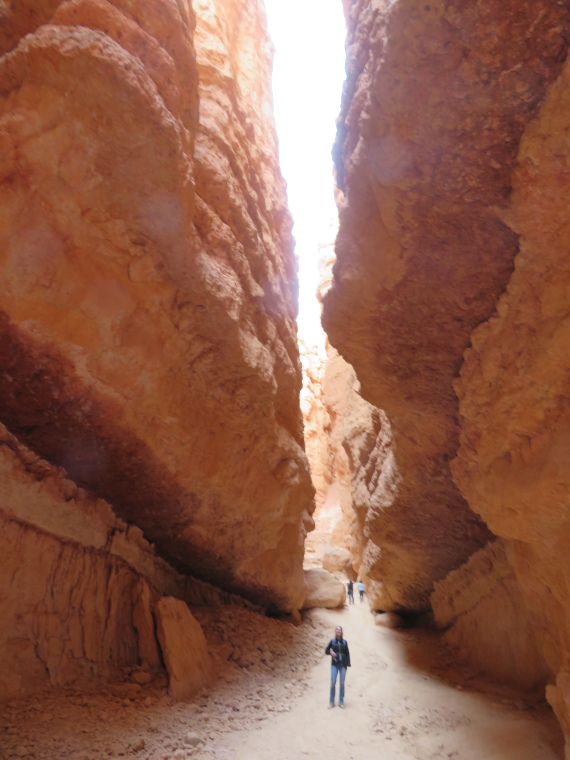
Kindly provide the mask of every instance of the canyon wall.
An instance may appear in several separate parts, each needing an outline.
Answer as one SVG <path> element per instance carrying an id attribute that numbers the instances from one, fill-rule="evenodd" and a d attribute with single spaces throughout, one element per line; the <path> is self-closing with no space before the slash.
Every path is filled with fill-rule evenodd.
<path id="1" fill-rule="evenodd" d="M 369 604 L 380 608 L 382 600 L 382 584 L 371 580 L 368 575 L 381 549 L 369 538 L 369 524 L 374 522 L 378 512 L 387 507 L 399 484 L 399 475 L 395 464 L 390 424 L 385 413 L 365 401 L 359 393 L 360 387 L 353 368 L 328 344 L 325 358 L 316 350 L 301 353 L 306 377 L 302 407 L 304 412 L 306 448 L 316 493 L 315 530 L 307 537 L 305 564 L 310 567 L 317 567 L 324 563 L 327 569 L 344 569 L 351 578 L 361 577 L 366 581 Z"/>
<path id="2" fill-rule="evenodd" d="M 508 202 L 520 138 L 561 69 L 566 52 L 569 10 L 555 2 L 420 3 L 413 0 L 374 4 L 357 0 L 348 6 L 348 71 L 335 153 L 340 199 L 340 221 L 333 285 L 324 299 L 323 323 L 332 343 L 355 368 L 365 399 L 386 412 L 392 428 L 396 463 L 401 479 L 393 500 L 370 525 L 370 537 L 382 549 L 370 574 L 384 584 L 385 606 L 427 608 L 433 585 L 487 542 L 492 535 L 457 485 L 449 467 L 459 444 L 458 402 L 453 385 L 475 327 L 491 317 L 511 275 L 518 248 L 518 234 L 500 214 Z"/>
<path id="3" fill-rule="evenodd" d="M 321 567 L 326 556 L 332 553 L 337 559 L 329 569 L 345 569 L 351 574 L 358 571 L 361 560 L 360 538 L 361 534 L 352 501 L 352 475 L 346 452 L 343 446 L 344 432 L 344 412 L 347 396 L 350 392 L 349 384 L 350 367 L 328 345 L 326 349 L 306 348 L 302 351 L 304 382 L 301 405 L 304 417 L 305 444 L 315 491 L 315 529 L 307 537 L 305 549 L 305 564 L 306 568 Z"/>
<path id="4" fill-rule="evenodd" d="M 169 642 L 159 641 L 158 629 L 177 630 L 161 609 L 163 604 L 205 606 L 228 604 L 247 606 L 246 602 L 205 583 L 184 576 L 157 555 L 138 527 L 124 523 L 105 501 L 78 487 L 62 470 L 39 457 L 0 425 L 0 501 L 1 549 L 0 582 L 3 613 L 0 620 L 0 702 L 51 686 L 91 686 L 117 676 L 126 668 L 141 668 L 148 679 L 165 670 L 164 662 L 171 658 Z M 185 676 L 191 676 L 193 668 L 186 669 Z"/>
<path id="5" fill-rule="evenodd" d="M 324 325 L 333 344 L 355 368 L 365 398 L 385 412 L 392 430 L 395 464 L 400 477 L 391 503 L 384 504 L 370 524 L 370 536 L 379 549 L 370 574 L 383 584 L 383 595 L 388 607 L 433 607 L 435 618 L 462 659 L 488 675 L 524 689 L 545 689 L 570 744 L 570 680 L 568 634 L 570 567 L 566 554 L 570 476 L 567 462 L 570 413 L 567 390 L 570 365 L 568 307 L 570 288 L 568 241 L 568 123 L 570 116 L 570 65 L 566 62 L 570 32 L 570 10 L 554 0 L 536 2 L 370 2 L 356 0 L 345 4 L 348 28 L 348 73 L 335 152 L 341 218 L 333 285 L 324 300 Z"/>
<path id="6" fill-rule="evenodd" d="M 31 450 L 65 470 L 69 479 L 109 503 L 120 518 L 139 527 L 160 555 L 178 569 L 275 609 L 297 609 L 303 601 L 303 538 L 311 522 L 313 492 L 304 451 L 299 401 L 301 376 L 296 339 L 296 274 L 284 185 L 278 167 L 270 88 L 271 50 L 261 5 L 243 0 L 181 0 L 146 3 L 141 0 L 23 0 L 3 8 L 0 18 L 0 227 L 1 329 L 0 421 Z"/>
<path id="7" fill-rule="evenodd" d="M 568 60 L 556 81 L 550 87 L 532 122 L 526 128 L 519 143 L 516 167 L 512 174 L 512 191 L 502 217 L 520 239 L 513 275 L 498 303 L 495 316 L 474 331 L 456 387 L 460 405 L 461 434 L 458 455 L 452 466 L 456 481 L 470 503 L 509 548 L 508 558 L 551 681 L 547 694 L 570 740 L 569 613 L 570 561 L 565 550 L 570 528 L 570 471 L 568 465 L 570 433 L 570 403 L 567 392 L 570 367 L 568 301 L 570 294 L 569 215 L 567 200 L 570 179 L 567 138 L 570 109 L 570 65 Z"/>

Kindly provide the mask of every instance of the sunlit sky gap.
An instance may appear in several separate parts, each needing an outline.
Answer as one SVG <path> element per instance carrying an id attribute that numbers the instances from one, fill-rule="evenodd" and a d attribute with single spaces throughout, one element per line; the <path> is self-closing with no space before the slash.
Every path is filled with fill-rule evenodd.
<path id="1" fill-rule="evenodd" d="M 294 219 L 294 232 L 299 268 L 300 291 L 299 298 L 299 336 L 309 343 L 318 343 L 320 332 L 320 311 L 315 295 L 318 282 L 318 246 L 332 241 L 331 223 L 337 218 L 334 200 L 331 150 L 335 135 L 335 120 L 339 112 L 344 69 L 345 25 L 341 0 L 265 0 L 270 34 L 275 46 L 273 89 L 277 130 L 279 139 L 281 168 L 287 182 L 289 206 Z"/>

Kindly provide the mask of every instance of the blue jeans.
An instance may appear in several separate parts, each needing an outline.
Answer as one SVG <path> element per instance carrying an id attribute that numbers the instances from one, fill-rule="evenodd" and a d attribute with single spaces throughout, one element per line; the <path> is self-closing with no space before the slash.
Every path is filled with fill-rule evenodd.
<path id="1" fill-rule="evenodd" d="M 335 664 L 331 664 L 331 676 L 330 699 L 330 704 L 334 704 L 335 698 L 335 690 L 337 675 L 340 675 L 340 685 L 339 704 L 344 704 L 344 686 L 347 668 L 345 667 L 339 667 Z"/>

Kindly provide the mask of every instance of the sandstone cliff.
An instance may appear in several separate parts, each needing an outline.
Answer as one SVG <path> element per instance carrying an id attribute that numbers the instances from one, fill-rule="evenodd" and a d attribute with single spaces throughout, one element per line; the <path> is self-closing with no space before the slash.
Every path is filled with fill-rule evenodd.
<path id="1" fill-rule="evenodd" d="M 179 573 L 156 554 L 154 547 L 145 540 L 140 529 L 119 519 L 108 503 L 79 488 L 61 469 L 50 464 L 22 444 L 0 424 L 0 513 L 1 539 L 0 585 L 2 597 L 2 615 L 0 619 L 0 701 L 43 689 L 45 685 L 60 686 L 72 683 L 79 686 L 106 681 L 127 666 L 141 666 L 149 673 L 164 671 L 163 661 L 172 658 L 168 642 L 158 642 L 157 631 L 160 599 L 173 596 L 180 605 L 245 604 L 239 599 Z M 174 635 L 185 635 L 171 625 Z"/>
<path id="2" fill-rule="evenodd" d="M 359 394 L 360 387 L 354 371 L 331 346 L 327 345 L 325 360 L 317 352 L 305 350 L 302 355 L 306 383 L 303 407 L 305 422 L 306 448 L 316 492 L 315 530 L 307 537 L 305 563 L 306 567 L 318 567 L 322 564 L 329 570 L 346 569 L 347 574 L 355 579 L 359 575 L 367 580 L 368 601 L 375 608 L 383 604 L 382 585 L 367 578 L 377 560 L 380 549 L 369 537 L 369 527 L 377 518 L 378 512 L 390 506 L 399 484 L 399 477 L 394 458 L 391 429 L 386 414 L 365 401 Z"/>
<path id="3" fill-rule="evenodd" d="M 358 0 L 347 3 L 349 71 L 336 150 L 341 219 L 333 286 L 325 298 L 324 323 L 332 342 L 355 367 L 365 397 L 385 411 L 392 429 L 395 461 L 401 479 L 390 508 L 383 508 L 369 534 L 381 549 L 371 574 L 384 582 L 384 596 L 392 606 L 424 604 L 435 580 L 431 602 L 437 622 L 461 657 L 486 674 L 525 689 L 545 689 L 570 744 L 570 683 L 568 635 L 570 568 L 566 550 L 570 480 L 567 468 L 569 412 L 567 388 L 569 366 L 567 305 L 569 296 L 567 127 L 570 116 L 569 8 L 552 0 L 541 2 L 420 3 L 410 0 L 377 5 Z"/>
<path id="4" fill-rule="evenodd" d="M 3 9 L 0 19 L 0 219 L 1 335 L 0 418 L 19 439 L 52 463 L 64 467 L 70 479 L 111 504 L 121 518 L 137 526 L 176 567 L 278 609 L 300 607 L 304 593 L 302 566 L 304 527 L 311 525 L 312 492 L 304 450 L 298 398 L 301 383 L 296 340 L 296 277 L 283 183 L 278 168 L 269 86 L 271 52 L 260 5 L 243 0 L 145 3 L 140 0 L 23 0 Z"/>
<path id="5" fill-rule="evenodd" d="M 498 302 L 495 316 L 475 330 L 456 387 L 460 402 L 461 444 L 452 470 L 464 496 L 507 546 L 509 564 L 550 682 L 557 681 L 546 691 L 570 741 L 570 705 L 568 627 L 570 564 L 568 557 L 570 474 L 568 467 L 570 407 L 567 388 L 570 369 L 568 299 L 570 292 L 570 270 L 567 196 L 570 185 L 567 138 L 570 109 L 570 66 L 568 61 L 557 79 L 550 87 L 539 110 L 522 135 L 512 179 L 512 192 L 501 216 L 519 237 L 519 249 L 508 287 Z M 450 631 L 450 637 L 465 642 L 473 624 L 467 615 L 462 636 Z"/>
<path id="6" fill-rule="evenodd" d="M 432 584 L 456 567 L 489 538 L 489 531 L 468 505 L 453 480 L 449 464 L 459 444 L 458 405 L 453 386 L 473 330 L 492 315 L 513 271 L 519 230 L 500 213 L 508 204 L 519 142 L 551 84 L 558 77 L 566 53 L 569 18 L 565 4 L 490 0 L 477 3 L 426 3 L 409 0 L 382 4 L 356 0 L 348 4 L 348 71 L 336 149 L 337 178 L 340 190 L 340 221 L 333 286 L 324 299 L 323 324 L 334 346 L 355 368 L 365 399 L 385 411 L 392 426 L 396 464 L 402 479 L 389 509 L 381 509 L 370 527 L 370 537 L 382 548 L 371 575 L 383 582 L 386 607 L 426 607 Z"/>

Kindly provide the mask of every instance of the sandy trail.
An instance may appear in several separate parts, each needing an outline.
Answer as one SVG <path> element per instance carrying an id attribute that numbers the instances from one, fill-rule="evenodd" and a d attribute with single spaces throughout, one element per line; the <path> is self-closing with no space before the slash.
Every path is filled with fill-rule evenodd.
<path id="1" fill-rule="evenodd" d="M 314 610 L 307 617 L 309 624 L 299 628 L 232 607 L 195 610 L 204 626 L 219 677 L 209 690 L 190 703 L 174 703 L 167 694 L 165 678 L 159 677 L 141 687 L 139 669 L 126 671 L 122 683 L 111 684 L 105 691 L 88 693 L 74 689 L 52 692 L 7 704 L 0 711 L 0 759 L 42 760 L 220 760 L 297 760 L 301 759 L 370 760 L 453 758 L 457 760 L 559 760 L 563 757 L 562 736 L 551 711 L 543 705 L 528 703 L 512 692 L 495 688 L 457 671 L 433 633 L 414 630 L 393 630 L 377 624 L 366 603 L 338 611 Z M 330 662 L 323 651 L 337 624 L 341 624 L 350 646 L 352 663 L 346 682 L 346 709 L 327 710 Z"/>
<path id="2" fill-rule="evenodd" d="M 342 625 L 351 650 L 352 667 L 347 671 L 345 709 L 327 710 L 330 661 L 325 655 L 313 669 L 305 693 L 293 703 L 291 711 L 277 715 L 264 723 L 262 730 L 225 736 L 218 749 L 217 756 L 244 760 L 254 757 L 285 760 L 333 757 L 337 760 L 390 760 L 394 758 L 455 758 L 463 760 L 556 760 L 563 756 L 561 735 L 551 712 L 543 706 L 532 708 L 507 690 L 489 695 L 467 690 L 470 679 L 441 667 L 440 671 L 430 670 L 430 659 L 438 665 L 437 646 L 430 635 L 422 632 L 398 631 L 376 625 L 367 604 L 356 604 L 339 612 L 320 610 L 312 614 L 320 622 L 328 623 L 328 631 L 332 637 L 336 624 Z M 442 674 L 455 680 L 455 684 L 441 678 Z M 326 635 L 322 641 L 323 650 L 328 639 Z"/>

